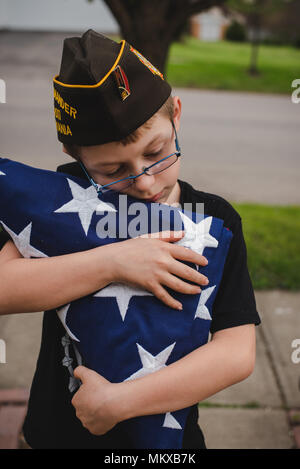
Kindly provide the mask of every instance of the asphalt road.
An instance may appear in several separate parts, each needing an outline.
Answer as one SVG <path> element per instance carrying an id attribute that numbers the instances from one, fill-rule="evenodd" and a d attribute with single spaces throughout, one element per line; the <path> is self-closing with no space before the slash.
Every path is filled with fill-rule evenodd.
<path id="1" fill-rule="evenodd" d="M 300 204 L 300 160 L 299 156 L 300 140 L 300 104 L 293 104 L 289 96 L 279 96 L 262 94 L 180 89 L 175 89 L 174 94 L 181 96 L 183 112 L 181 128 L 179 134 L 180 143 L 183 151 L 181 178 L 188 181 L 197 189 L 218 194 L 231 201 L 245 201 L 272 204 Z M 58 164 L 69 161 L 68 157 L 62 153 L 60 145 L 56 137 L 53 112 L 52 77 L 59 72 L 62 44 L 65 34 L 1 32 L 0 37 L 0 77 L 6 81 L 6 104 L 0 104 L 0 155 L 42 168 L 55 169 Z"/>

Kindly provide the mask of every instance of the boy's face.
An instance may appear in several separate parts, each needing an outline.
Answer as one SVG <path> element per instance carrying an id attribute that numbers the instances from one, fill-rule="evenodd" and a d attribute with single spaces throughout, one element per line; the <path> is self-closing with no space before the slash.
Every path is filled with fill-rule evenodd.
<path id="1" fill-rule="evenodd" d="M 143 167 L 147 167 L 176 151 L 175 140 L 175 133 L 171 121 L 166 117 L 158 113 L 153 120 L 151 129 L 142 129 L 140 137 L 137 142 L 131 143 L 125 146 L 118 142 L 112 142 L 107 144 L 85 147 L 81 147 L 80 157 L 88 172 L 95 182 L 103 185 L 128 176 L 140 174 Z M 170 204 L 179 202 L 180 189 L 177 181 L 179 173 L 180 163 L 180 157 L 177 162 L 162 172 L 151 176 L 144 174 L 137 178 L 131 186 L 121 191 L 123 193 L 139 199 L 150 201 Z M 181 103 L 178 97 L 174 98 L 174 116 L 173 121 L 178 132 L 181 112 Z"/>

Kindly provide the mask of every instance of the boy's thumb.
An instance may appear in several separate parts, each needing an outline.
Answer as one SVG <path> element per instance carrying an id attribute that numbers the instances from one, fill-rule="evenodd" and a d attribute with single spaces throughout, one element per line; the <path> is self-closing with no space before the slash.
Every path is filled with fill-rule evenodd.
<path id="1" fill-rule="evenodd" d="M 81 365 L 77 367 L 76 368 L 74 371 L 74 377 L 78 379 L 83 383 L 88 379 L 93 377 L 93 376 L 95 372 Z"/>
<path id="2" fill-rule="evenodd" d="M 105 383 L 109 382 L 105 378 L 95 371 L 81 365 L 74 369 L 74 377 L 78 379 L 82 382 L 82 384 L 86 383 L 87 381 L 91 382 L 93 380 L 97 380 L 97 383 L 102 382 L 100 383 Z"/>

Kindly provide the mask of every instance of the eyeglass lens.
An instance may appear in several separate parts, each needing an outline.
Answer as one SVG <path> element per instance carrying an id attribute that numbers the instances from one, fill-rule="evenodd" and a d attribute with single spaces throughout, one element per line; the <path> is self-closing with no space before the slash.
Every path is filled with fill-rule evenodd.
<path id="1" fill-rule="evenodd" d="M 146 174 L 151 175 L 153 175 L 161 172 L 165 170 L 169 167 L 173 165 L 177 160 L 177 154 L 173 154 L 168 158 L 156 164 L 149 168 L 146 172 Z M 135 179 L 126 179 L 123 181 L 118 181 L 114 183 L 112 181 L 109 187 L 115 190 L 119 191 L 131 186 L 134 182 Z"/>

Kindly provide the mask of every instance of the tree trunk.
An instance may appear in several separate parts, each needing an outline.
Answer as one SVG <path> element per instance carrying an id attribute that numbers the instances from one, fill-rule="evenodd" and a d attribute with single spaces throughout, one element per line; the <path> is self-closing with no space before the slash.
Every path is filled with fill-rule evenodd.
<path id="1" fill-rule="evenodd" d="M 258 54 L 260 42 L 262 19 L 260 13 L 254 13 L 249 16 L 249 22 L 253 30 L 253 36 L 251 40 L 251 49 L 250 62 L 248 72 L 251 76 L 256 76 L 260 74 L 257 65 L 258 58 Z"/>
<path id="2" fill-rule="evenodd" d="M 173 38 L 170 34 L 166 17 L 169 11 L 169 2 L 166 0 L 163 2 L 160 0 L 143 1 L 139 0 L 140 5 L 130 12 L 130 22 L 125 23 L 119 22 L 122 35 L 129 43 L 141 53 L 156 67 L 164 74 L 169 48 Z"/>
<path id="3" fill-rule="evenodd" d="M 104 0 L 119 24 L 122 37 L 141 53 L 156 67 L 164 74 L 165 70 L 170 46 L 185 25 L 187 20 L 192 14 L 200 12 L 214 5 L 221 4 L 226 0 L 136 0 Z"/>
<path id="4" fill-rule="evenodd" d="M 257 66 L 258 53 L 259 47 L 259 40 L 253 40 L 255 41 L 251 41 L 251 48 L 250 65 L 248 71 L 249 74 L 253 76 L 256 76 L 260 74 L 260 73 Z"/>

